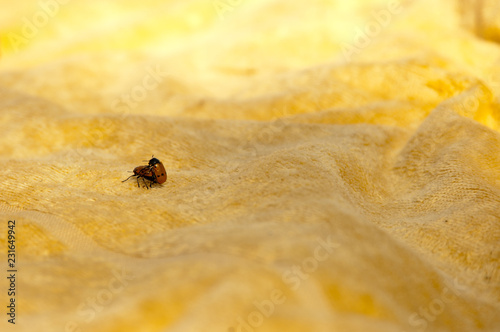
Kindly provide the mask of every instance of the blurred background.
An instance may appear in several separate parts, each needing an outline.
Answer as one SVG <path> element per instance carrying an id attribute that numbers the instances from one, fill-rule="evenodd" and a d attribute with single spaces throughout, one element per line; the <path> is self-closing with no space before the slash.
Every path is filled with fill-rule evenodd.
<path id="1" fill-rule="evenodd" d="M 271 0 L 145 0 L 139 1 L 25 0 L 16 2 L 0 0 L 0 170 L 0 215 L 4 221 L 17 219 L 19 266 L 18 325 L 1 320 L 1 331 L 227 331 L 398 331 L 498 331 L 500 312 L 500 153 L 500 2 L 496 0 L 364 0 L 352 1 L 330 0 L 297 1 Z M 153 155 L 164 162 L 169 181 L 146 190 L 134 181 L 121 182 Z M 7 292 L 0 290 L 0 303 L 9 303 Z M 0 232 L 0 246 L 7 246 L 6 232 Z"/>

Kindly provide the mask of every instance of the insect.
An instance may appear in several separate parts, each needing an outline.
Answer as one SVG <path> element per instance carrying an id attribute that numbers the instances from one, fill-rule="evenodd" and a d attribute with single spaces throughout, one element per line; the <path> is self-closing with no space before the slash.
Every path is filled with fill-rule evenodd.
<path id="1" fill-rule="evenodd" d="M 147 189 L 152 186 L 152 184 L 156 183 L 160 184 L 164 183 L 167 179 L 167 173 L 161 161 L 154 157 L 154 154 L 150 160 L 149 159 L 148 165 L 140 166 L 135 167 L 133 171 L 134 174 L 121 182 L 124 182 L 131 178 L 135 176 L 137 180 L 138 187 L 140 187 L 139 180 L 141 177 Z M 149 187 L 145 180 L 151 181 Z"/>

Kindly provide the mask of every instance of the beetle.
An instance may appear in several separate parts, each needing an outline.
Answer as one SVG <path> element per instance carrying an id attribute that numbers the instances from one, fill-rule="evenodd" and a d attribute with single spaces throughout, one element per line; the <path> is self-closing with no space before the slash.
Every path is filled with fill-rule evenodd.
<path id="1" fill-rule="evenodd" d="M 156 158 L 154 158 L 154 154 L 148 164 L 152 174 L 153 178 L 155 179 L 154 182 L 160 184 L 166 182 L 167 178 L 167 173 L 164 166 L 161 161 Z"/>
<path id="2" fill-rule="evenodd" d="M 147 189 L 149 188 L 145 180 L 151 181 L 150 186 L 155 183 L 161 184 L 167 181 L 167 173 L 161 161 L 154 157 L 154 154 L 150 160 L 149 159 L 148 165 L 140 166 L 135 167 L 133 171 L 134 174 L 121 182 L 124 182 L 131 178 L 135 176 L 137 180 L 138 187 L 140 187 L 139 180 L 141 177 Z"/>

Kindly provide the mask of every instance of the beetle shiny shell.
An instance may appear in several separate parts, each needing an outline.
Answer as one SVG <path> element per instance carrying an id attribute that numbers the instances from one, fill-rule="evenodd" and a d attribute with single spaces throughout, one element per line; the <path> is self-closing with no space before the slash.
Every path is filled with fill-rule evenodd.
<path id="1" fill-rule="evenodd" d="M 140 166 L 135 167 L 133 171 L 134 174 L 121 182 L 124 182 L 131 178 L 135 176 L 137 180 L 138 187 L 140 187 L 139 180 L 141 177 L 145 185 L 148 190 L 149 188 L 145 180 L 151 181 L 150 186 L 155 183 L 161 184 L 167 181 L 167 173 L 163 165 L 159 159 L 153 157 L 149 161 L 148 165 Z"/>
<path id="2" fill-rule="evenodd" d="M 167 179 L 167 173 L 165 169 L 163 164 L 156 158 L 152 158 L 149 162 L 149 166 L 152 173 L 154 174 L 155 180 L 154 182 L 161 184 L 165 182 Z"/>

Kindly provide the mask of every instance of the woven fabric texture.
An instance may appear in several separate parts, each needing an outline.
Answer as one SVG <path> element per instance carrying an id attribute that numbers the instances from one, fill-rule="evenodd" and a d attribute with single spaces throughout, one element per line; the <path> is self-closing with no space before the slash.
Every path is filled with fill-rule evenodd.
<path id="1" fill-rule="evenodd" d="M 94 332 L 277 331 L 407 332 L 418 331 L 500 331 L 500 6 L 496 0 L 458 1 L 225 0 L 1 1 L 0 26 L 3 53 L 0 59 L 0 245 L 3 253 L 0 289 L 0 331 Z M 16 220 L 16 324 L 9 323 L 7 257 L 9 220 Z M 136 166 L 145 165 L 152 155 L 163 162 L 169 179 L 148 189 L 134 178 L 122 183 Z"/>

